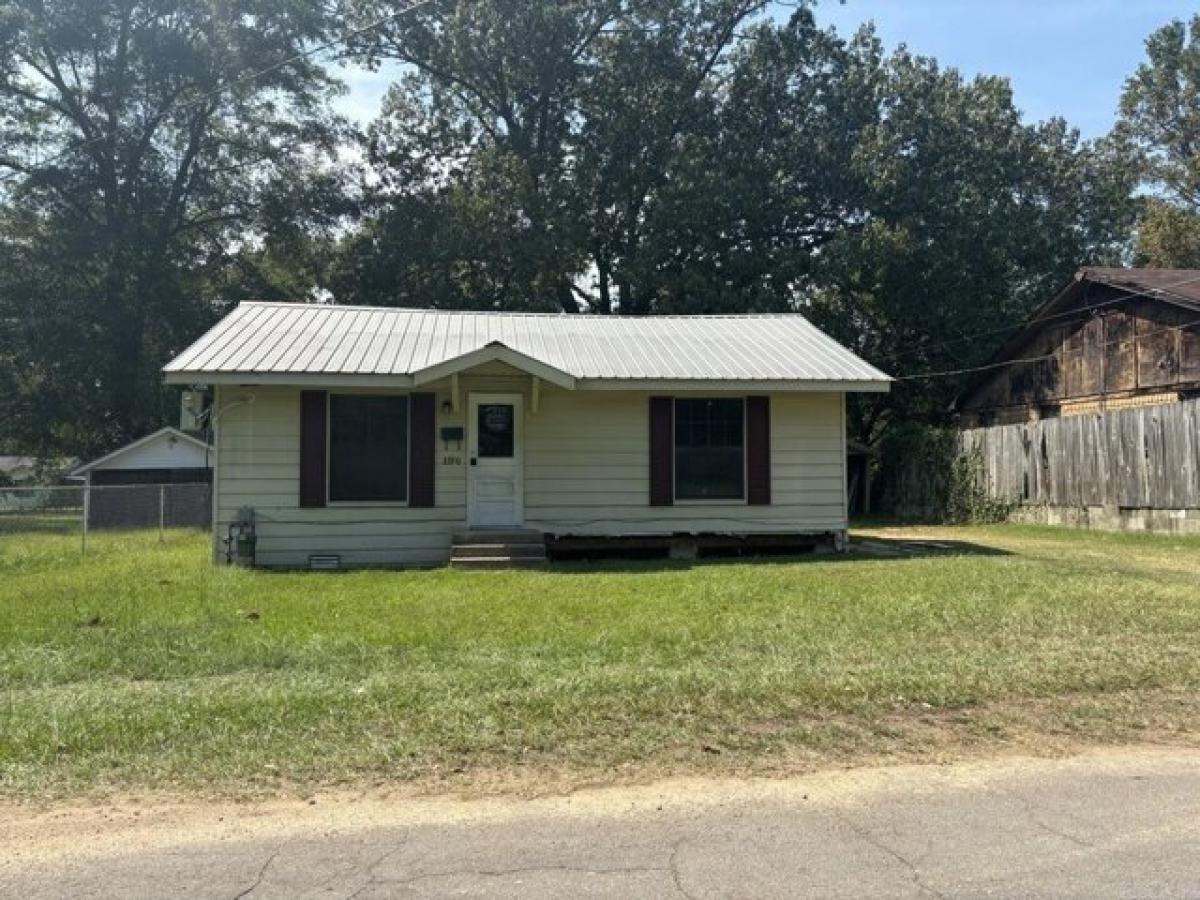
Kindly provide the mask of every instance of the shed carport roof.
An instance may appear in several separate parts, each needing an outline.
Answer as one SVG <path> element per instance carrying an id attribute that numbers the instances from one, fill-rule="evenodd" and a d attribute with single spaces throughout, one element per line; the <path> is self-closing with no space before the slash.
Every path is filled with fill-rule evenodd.
<path id="1" fill-rule="evenodd" d="M 67 477 L 75 478 L 101 468 L 121 468 L 122 458 L 136 451 L 161 440 L 181 442 L 206 452 L 210 450 L 209 445 L 203 441 L 173 427 L 167 426 L 121 447 L 101 457 L 74 468 Z"/>
<path id="2" fill-rule="evenodd" d="M 243 303 L 164 368 L 171 383 L 417 385 L 495 359 L 568 389 L 674 388 L 804 390 L 887 391 L 891 379 L 796 314 L 731 316 L 630 317 L 595 315 L 464 312 L 281 303 Z"/>

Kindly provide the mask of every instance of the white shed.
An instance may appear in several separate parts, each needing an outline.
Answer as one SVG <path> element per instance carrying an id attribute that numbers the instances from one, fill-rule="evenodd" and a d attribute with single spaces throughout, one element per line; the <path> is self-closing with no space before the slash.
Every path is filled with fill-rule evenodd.
<path id="1" fill-rule="evenodd" d="M 206 442 L 172 427 L 164 428 L 134 441 L 104 456 L 75 468 L 69 475 L 73 478 L 83 478 L 90 484 L 153 484 L 201 482 L 210 480 L 211 460 L 211 448 Z"/>
<path id="2" fill-rule="evenodd" d="M 172 427 L 166 427 L 73 470 L 68 477 L 85 482 L 88 526 L 94 528 L 185 527 L 211 527 L 212 448 L 204 441 Z"/>

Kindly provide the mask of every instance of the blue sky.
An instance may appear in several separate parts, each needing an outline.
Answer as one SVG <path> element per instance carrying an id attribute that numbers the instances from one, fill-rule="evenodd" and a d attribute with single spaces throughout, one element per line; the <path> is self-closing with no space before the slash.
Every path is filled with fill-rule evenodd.
<path id="1" fill-rule="evenodd" d="M 904 42 L 912 51 L 937 58 L 943 65 L 956 67 L 965 74 L 1007 75 L 1012 82 L 1016 103 L 1030 121 L 1060 115 L 1089 138 L 1105 134 L 1113 125 L 1123 83 L 1144 58 L 1144 41 L 1149 34 L 1174 18 L 1186 19 L 1200 11 L 1197 0 L 947 0 L 848 0 L 843 4 L 826 0 L 817 6 L 817 19 L 849 35 L 865 20 L 874 20 L 879 34 L 889 49 Z"/>
<path id="2" fill-rule="evenodd" d="M 936 57 L 943 65 L 956 67 L 966 75 L 985 74 L 1009 76 L 1017 103 L 1030 122 L 1060 114 L 1089 138 L 1107 133 L 1114 120 L 1123 82 L 1143 59 L 1145 37 L 1173 18 L 1188 18 L 1200 10 L 1197 0 L 919 0 L 823 0 L 815 7 L 819 21 L 848 36 L 866 20 L 873 20 L 888 49 L 904 42 L 913 52 Z M 376 116 L 382 96 L 395 73 L 394 67 L 373 73 L 353 68 L 341 72 L 350 92 L 339 103 L 340 110 L 364 123 Z"/>

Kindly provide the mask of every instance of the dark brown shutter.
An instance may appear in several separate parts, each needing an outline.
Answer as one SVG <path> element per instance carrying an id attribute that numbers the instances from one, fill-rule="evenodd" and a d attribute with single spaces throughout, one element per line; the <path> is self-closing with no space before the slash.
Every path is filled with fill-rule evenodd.
<path id="1" fill-rule="evenodd" d="M 300 495 L 299 502 L 301 507 L 322 507 L 326 505 L 327 408 L 327 392 L 319 390 L 304 390 L 300 396 Z"/>
<path id="2" fill-rule="evenodd" d="M 747 469 L 747 502 L 751 505 L 769 505 L 771 500 L 770 421 L 770 404 L 768 396 L 752 396 L 746 398 L 746 447 Z"/>
<path id="3" fill-rule="evenodd" d="M 650 495 L 649 502 L 651 506 L 669 506 L 673 504 L 673 399 L 669 397 L 651 397 L 649 406 L 650 420 L 649 424 L 650 436 Z"/>
<path id="4" fill-rule="evenodd" d="M 410 395 L 409 507 L 433 507 L 435 503 L 435 423 L 436 399 L 433 393 L 419 393 Z"/>

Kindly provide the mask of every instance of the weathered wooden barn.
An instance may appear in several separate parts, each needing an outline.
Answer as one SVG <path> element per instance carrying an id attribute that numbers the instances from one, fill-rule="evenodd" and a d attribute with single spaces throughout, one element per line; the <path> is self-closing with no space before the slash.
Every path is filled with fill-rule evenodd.
<path id="1" fill-rule="evenodd" d="M 981 451 L 989 485 L 996 494 L 1021 503 L 1025 517 L 1087 526 L 1200 532 L 1200 270 L 1084 268 L 1065 289 L 1045 304 L 998 352 L 956 402 L 966 444 Z"/>
<path id="2" fill-rule="evenodd" d="M 1171 270 L 1088 268 L 1079 271 L 1072 283 L 1035 313 L 1025 327 L 1013 337 L 989 361 L 998 367 L 987 370 L 960 397 L 957 406 L 966 425 L 987 425 L 1029 421 L 1050 417 L 1175 402 L 1200 393 L 1200 270 Z"/>

